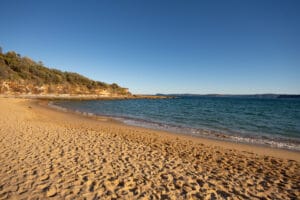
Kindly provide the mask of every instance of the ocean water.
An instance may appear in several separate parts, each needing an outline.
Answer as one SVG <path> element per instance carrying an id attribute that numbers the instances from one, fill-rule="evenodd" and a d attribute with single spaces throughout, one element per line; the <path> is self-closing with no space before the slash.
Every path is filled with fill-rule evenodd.
<path id="1" fill-rule="evenodd" d="M 233 97 L 181 97 L 173 99 L 154 99 L 116 100 L 67 101 L 60 101 L 52 102 L 52 105 L 79 112 L 113 117 L 128 124 L 133 125 L 165 130 L 180 133 L 204 137 L 209 137 L 240 142 L 263 144 L 269 146 L 296 150 L 300 150 L 300 99 L 243 98 Z"/>

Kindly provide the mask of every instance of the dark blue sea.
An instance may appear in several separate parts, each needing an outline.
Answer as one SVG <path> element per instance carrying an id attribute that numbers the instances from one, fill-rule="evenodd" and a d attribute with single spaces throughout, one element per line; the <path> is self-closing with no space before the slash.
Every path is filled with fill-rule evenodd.
<path id="1" fill-rule="evenodd" d="M 247 143 L 255 143 L 275 147 L 296 150 L 300 151 L 300 99 L 253 98 L 231 97 L 181 97 L 172 99 L 146 99 L 124 100 L 102 100 L 80 101 L 60 101 L 52 102 L 52 105 L 79 112 L 92 115 L 102 115 L 112 117 L 122 121 L 127 124 L 169 131 L 203 137 L 208 137 Z"/>

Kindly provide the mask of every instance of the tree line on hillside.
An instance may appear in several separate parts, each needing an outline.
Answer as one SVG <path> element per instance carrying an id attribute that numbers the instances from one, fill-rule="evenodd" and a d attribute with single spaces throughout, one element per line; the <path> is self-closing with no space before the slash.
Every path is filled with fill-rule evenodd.
<path id="1" fill-rule="evenodd" d="M 114 91 L 118 93 L 126 93 L 126 89 L 119 86 L 116 83 L 110 84 L 98 81 L 95 81 L 76 73 L 72 72 L 65 72 L 55 69 L 51 69 L 44 66 L 42 62 L 36 62 L 28 57 L 23 57 L 19 54 L 13 51 L 9 51 L 5 53 L 2 52 L 2 48 L 0 46 L 0 81 L 12 81 L 14 82 L 19 81 L 23 81 L 34 84 L 39 85 L 64 84 L 82 86 L 86 87 L 89 90 L 101 89 L 105 89 Z"/>

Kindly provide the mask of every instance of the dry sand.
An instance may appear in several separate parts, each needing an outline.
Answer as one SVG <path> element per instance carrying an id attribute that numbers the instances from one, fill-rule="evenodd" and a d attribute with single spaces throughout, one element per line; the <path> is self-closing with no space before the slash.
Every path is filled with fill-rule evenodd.
<path id="1" fill-rule="evenodd" d="M 0 98 L 0 199 L 149 199 L 297 199 L 300 195 L 300 153 L 268 148 L 203 139 L 195 138 L 124 125 L 105 118 L 89 118 L 73 114 L 52 110 L 31 100 L 4 98 Z"/>

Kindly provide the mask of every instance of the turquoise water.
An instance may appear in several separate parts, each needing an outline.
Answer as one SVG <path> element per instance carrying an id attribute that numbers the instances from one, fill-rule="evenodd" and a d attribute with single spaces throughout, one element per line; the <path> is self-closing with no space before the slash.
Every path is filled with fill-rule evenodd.
<path id="1" fill-rule="evenodd" d="M 76 111 L 108 116 L 117 118 L 128 124 L 166 130 L 198 136 L 212 137 L 216 137 L 224 139 L 263 144 L 296 150 L 300 150 L 300 99 L 277 99 L 255 98 L 213 97 L 183 97 L 172 99 L 160 99 L 152 100 L 148 99 L 128 100 L 109 100 L 103 101 L 99 100 L 87 101 L 62 101 L 54 102 L 54 105 Z"/>

